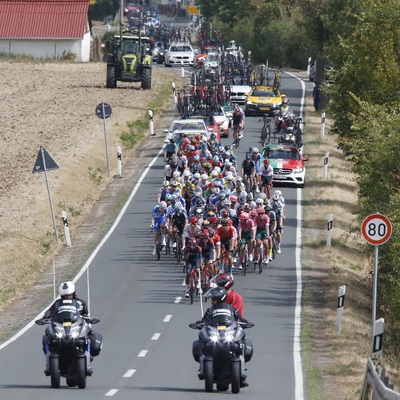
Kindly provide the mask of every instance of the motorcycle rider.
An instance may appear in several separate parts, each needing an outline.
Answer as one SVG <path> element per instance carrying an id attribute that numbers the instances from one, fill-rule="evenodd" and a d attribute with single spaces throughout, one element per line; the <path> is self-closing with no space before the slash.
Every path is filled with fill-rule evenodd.
<path id="1" fill-rule="evenodd" d="M 48 310 L 46 310 L 42 318 L 43 319 L 53 318 L 59 306 L 61 306 L 64 300 L 75 300 L 79 307 L 79 312 L 83 317 L 87 317 L 89 314 L 89 312 L 86 301 L 77 297 L 76 292 L 76 288 L 74 283 L 70 281 L 63 281 L 59 287 L 59 291 L 60 299 L 57 299 Z M 45 334 L 42 339 L 43 351 L 46 357 L 46 364 L 45 375 L 48 376 L 50 375 L 49 364 L 49 359 L 50 353 L 49 346 L 49 342 Z M 92 373 L 91 366 L 89 366 L 87 371 L 88 375 Z"/>
<path id="2" fill-rule="evenodd" d="M 225 302 L 231 305 L 237 309 L 242 319 L 244 309 L 243 302 L 243 297 L 238 293 L 231 288 L 234 284 L 234 280 L 233 276 L 227 273 L 222 273 L 215 277 L 214 281 L 218 287 L 222 287 L 226 289 L 227 295 Z"/>
<path id="3" fill-rule="evenodd" d="M 226 303 L 227 296 L 227 292 L 225 288 L 220 286 L 218 286 L 209 290 L 206 295 L 207 297 L 211 298 L 212 305 L 206 311 L 201 321 L 203 323 L 213 325 L 213 318 L 220 322 L 222 317 L 228 318 L 230 317 L 239 322 L 248 322 L 246 319 L 242 318 L 239 312 L 235 307 L 230 304 Z M 245 381 L 245 377 L 243 375 L 241 378 L 240 387 L 247 387 L 248 383 Z"/>

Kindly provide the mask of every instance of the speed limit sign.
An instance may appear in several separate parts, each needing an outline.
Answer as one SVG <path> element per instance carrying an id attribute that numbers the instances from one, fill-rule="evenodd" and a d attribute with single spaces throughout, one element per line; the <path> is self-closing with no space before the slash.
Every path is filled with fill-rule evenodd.
<path id="1" fill-rule="evenodd" d="M 376 245 L 380 245 L 388 241 L 391 235 L 392 231 L 392 225 L 390 221 L 386 216 L 379 214 L 373 214 L 365 218 L 362 224 L 361 228 L 361 232 L 364 238 L 369 244 Z"/>

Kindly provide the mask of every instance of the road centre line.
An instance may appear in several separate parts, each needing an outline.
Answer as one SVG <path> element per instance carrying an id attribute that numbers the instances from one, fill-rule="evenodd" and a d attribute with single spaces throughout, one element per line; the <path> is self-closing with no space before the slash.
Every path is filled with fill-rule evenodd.
<path id="1" fill-rule="evenodd" d="M 143 357 L 141 358 L 145 357 L 148 351 L 149 350 L 141 350 L 138 355 L 138 357 Z"/>
<path id="2" fill-rule="evenodd" d="M 108 391 L 105 395 L 105 396 L 109 396 L 110 397 L 115 395 L 119 390 L 117 389 L 112 389 Z"/>
<path id="3" fill-rule="evenodd" d="M 173 315 L 166 315 L 166 316 L 163 321 L 164 322 L 169 322 L 171 320 L 172 316 Z"/>
<path id="4" fill-rule="evenodd" d="M 135 374 L 136 370 L 137 369 L 130 369 L 128 370 L 127 370 L 123 376 L 124 378 L 128 378 L 133 376 Z"/>
<path id="5" fill-rule="evenodd" d="M 175 299 L 174 303 L 177 303 L 175 304 L 179 303 L 181 303 L 179 302 L 183 299 L 181 298 L 183 297 L 179 296 Z"/>
<path id="6" fill-rule="evenodd" d="M 151 339 L 152 340 L 158 340 L 161 335 L 161 333 L 155 333 Z"/>

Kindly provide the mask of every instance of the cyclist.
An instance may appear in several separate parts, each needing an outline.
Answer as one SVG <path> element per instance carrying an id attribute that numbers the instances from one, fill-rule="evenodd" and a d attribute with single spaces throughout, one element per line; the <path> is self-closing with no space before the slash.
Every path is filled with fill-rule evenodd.
<path id="1" fill-rule="evenodd" d="M 276 215 L 276 222 L 277 220 L 276 228 L 277 240 L 278 244 L 276 250 L 279 255 L 281 252 L 281 244 L 282 240 L 283 224 L 283 219 L 282 215 L 283 205 L 278 199 L 277 201 L 273 201 L 271 204 L 272 208 Z"/>
<path id="2" fill-rule="evenodd" d="M 202 263 L 203 267 L 202 272 L 202 282 L 204 285 L 205 279 L 205 274 L 213 276 L 215 273 L 214 269 L 215 251 L 215 247 L 213 239 L 210 237 L 208 229 L 203 229 L 198 240 L 198 244 L 202 249 Z"/>
<path id="3" fill-rule="evenodd" d="M 186 169 L 188 165 L 188 161 L 186 156 L 185 156 L 181 150 L 178 150 L 176 160 L 175 160 L 178 165 L 178 169 L 183 175 L 183 173 Z"/>
<path id="4" fill-rule="evenodd" d="M 253 147 L 252 150 L 251 156 L 251 160 L 254 162 L 256 171 L 256 192 L 259 193 L 260 191 L 259 187 L 261 184 L 261 179 L 260 170 L 262 162 L 262 157 L 260 153 L 259 155 L 259 150 L 257 147 Z"/>
<path id="5" fill-rule="evenodd" d="M 262 185 L 263 190 L 267 197 L 268 198 L 270 198 L 270 187 L 272 186 L 273 182 L 273 168 L 270 164 L 270 162 L 268 159 L 264 159 L 263 163 L 260 169 L 261 187 Z"/>
<path id="6" fill-rule="evenodd" d="M 200 229 L 201 228 L 197 225 L 198 221 L 198 218 L 194 217 L 190 218 L 190 219 L 189 223 L 185 225 L 183 232 L 183 237 L 185 241 L 185 245 L 186 244 L 188 243 L 190 239 L 195 237 L 195 233 L 199 231 Z"/>
<path id="7" fill-rule="evenodd" d="M 170 224 L 171 240 L 173 240 L 173 242 L 172 246 L 174 250 L 175 252 L 176 250 L 176 241 L 177 235 L 183 236 L 183 231 L 187 221 L 187 216 L 185 211 L 181 203 L 179 201 L 177 204 L 176 202 L 175 210 L 170 217 Z"/>
<path id="8" fill-rule="evenodd" d="M 237 137 L 239 140 L 239 133 L 241 128 L 242 130 L 243 122 L 243 114 L 240 110 L 238 105 L 236 103 L 232 116 L 232 122 L 233 134 L 234 144 L 236 140 Z"/>
<path id="9" fill-rule="evenodd" d="M 240 221 L 238 227 L 238 242 L 242 244 L 239 255 L 240 263 L 239 269 L 242 269 L 243 258 L 244 246 L 248 243 L 249 255 L 249 261 L 252 262 L 254 257 L 253 253 L 254 249 L 254 244 L 256 237 L 256 230 L 257 228 L 255 222 L 250 218 L 248 212 L 242 212 L 240 215 Z"/>
<path id="10" fill-rule="evenodd" d="M 270 221 L 268 215 L 265 214 L 265 210 L 262 206 L 256 209 L 258 215 L 255 218 L 255 223 L 257 227 L 256 236 L 256 240 L 255 261 L 258 262 L 261 248 L 261 242 L 263 242 L 264 248 L 264 257 L 263 262 L 268 264 L 269 260 L 269 225 Z"/>
<path id="11" fill-rule="evenodd" d="M 231 253 L 234 251 L 234 247 L 236 238 L 236 231 L 233 226 L 229 225 L 229 219 L 225 216 L 221 221 L 221 226 L 217 230 L 217 234 L 219 235 L 221 244 L 221 252 L 228 252 L 227 256 L 228 258 L 228 265 L 224 266 L 230 270 L 231 270 L 233 265 L 232 257 Z"/>
<path id="12" fill-rule="evenodd" d="M 242 177 L 249 181 L 249 185 L 248 186 L 250 192 L 253 188 L 256 182 L 256 169 L 254 161 L 252 159 L 250 154 L 247 154 L 245 159 L 242 163 L 241 173 Z"/>
<path id="13" fill-rule="evenodd" d="M 275 212 L 271 206 L 265 206 L 264 208 L 266 212 L 266 213 L 270 219 L 269 228 L 269 260 L 272 261 L 273 259 L 272 255 L 273 247 L 273 241 L 272 239 L 276 233 L 277 221 Z"/>
<path id="14" fill-rule="evenodd" d="M 172 137 L 169 141 L 168 145 L 167 143 L 164 149 L 164 162 L 169 163 L 172 156 L 172 155 L 176 155 L 178 148 L 173 138 Z"/>
<path id="15" fill-rule="evenodd" d="M 173 173 L 178 170 L 177 169 L 178 165 L 175 161 L 171 161 L 169 164 L 165 165 L 164 170 L 164 175 L 163 179 L 169 181 L 171 181 L 173 176 Z"/>
<path id="16" fill-rule="evenodd" d="M 165 201 L 166 194 L 169 193 L 169 188 L 170 184 L 169 181 L 164 181 L 160 189 L 159 188 L 158 196 L 158 200 L 157 198 L 158 203 L 161 201 Z"/>
<path id="17" fill-rule="evenodd" d="M 186 271 L 186 277 L 185 281 L 186 285 L 186 292 L 185 296 L 189 298 L 189 285 L 190 273 L 194 267 L 196 274 L 196 288 L 199 283 L 200 274 L 200 270 L 202 263 L 202 250 L 200 246 L 199 247 L 196 240 L 193 236 L 187 244 L 184 249 L 184 259 Z"/>
<path id="18" fill-rule="evenodd" d="M 282 203 L 282 217 L 283 219 L 282 224 L 285 220 L 285 200 L 282 194 L 282 191 L 280 190 L 275 190 L 274 194 L 270 201 L 271 203 L 278 200 Z"/>
<path id="19" fill-rule="evenodd" d="M 162 246 L 166 246 L 166 238 L 165 240 L 166 232 L 166 226 L 168 223 L 169 218 L 167 208 L 167 204 L 165 201 L 161 201 L 159 205 L 155 205 L 152 212 L 151 227 L 154 231 L 154 242 L 153 255 L 156 255 L 158 240 L 160 233 L 160 229 L 162 234 Z"/>

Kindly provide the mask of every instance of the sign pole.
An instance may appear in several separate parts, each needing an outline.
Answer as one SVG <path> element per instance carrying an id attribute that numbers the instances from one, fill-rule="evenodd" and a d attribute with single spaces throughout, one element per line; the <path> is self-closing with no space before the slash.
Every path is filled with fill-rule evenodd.
<path id="1" fill-rule="evenodd" d="M 104 106 L 105 108 L 104 102 L 102 102 L 103 121 L 104 134 L 105 138 L 106 157 L 107 167 L 108 174 L 108 178 L 110 178 L 110 168 L 108 152 L 108 147 L 107 134 L 106 123 L 105 110 Z"/>
<path id="2" fill-rule="evenodd" d="M 48 178 L 47 170 L 43 147 L 41 145 L 40 149 L 45 176 L 46 183 L 49 199 L 53 224 L 54 232 L 55 236 L 55 240 L 58 241 L 58 235 L 55 217 L 53 207 L 52 199 L 49 185 Z"/>
<path id="3" fill-rule="evenodd" d="M 374 343 L 375 330 L 376 314 L 377 291 L 378 271 L 378 260 L 379 246 L 375 244 L 374 249 L 374 266 L 373 281 L 373 285 L 372 316 L 372 334 L 371 338 L 372 346 Z"/>

